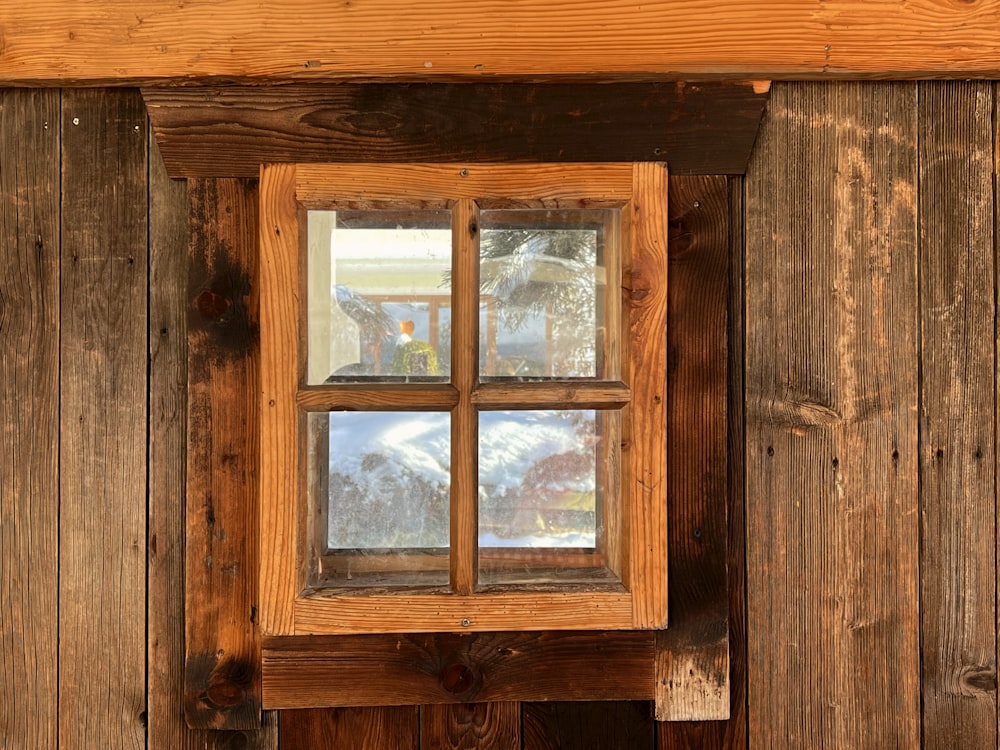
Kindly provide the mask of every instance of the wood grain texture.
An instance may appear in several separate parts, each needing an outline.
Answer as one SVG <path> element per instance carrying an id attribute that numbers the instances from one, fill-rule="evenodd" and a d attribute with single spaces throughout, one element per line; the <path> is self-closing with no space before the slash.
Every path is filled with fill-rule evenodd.
<path id="1" fill-rule="evenodd" d="M 255 185 L 236 180 L 200 180 L 189 183 L 191 226 L 187 294 L 187 465 L 185 611 L 186 652 L 185 711 L 191 727 L 252 730 L 260 726 L 260 661 L 256 625 L 258 549 L 259 353 L 257 313 L 257 193 Z"/>
<path id="2" fill-rule="evenodd" d="M 387 594 L 383 593 L 343 594 L 300 598 L 294 602 L 294 622 L 297 635 L 350 633 L 473 632 L 512 630 L 620 630 L 634 627 L 633 607 L 635 596 L 622 591 L 619 584 L 601 585 L 582 584 L 575 587 L 567 585 L 539 591 L 513 589 L 477 592 L 466 596 L 441 592 Z"/>
<path id="3" fill-rule="evenodd" d="M 147 747 L 151 750 L 229 750 L 238 746 L 250 750 L 275 750 L 277 746 L 276 717 L 266 715 L 260 727 L 245 731 L 217 732 L 189 728 L 185 714 L 185 642 L 184 623 L 186 414 L 187 402 L 187 316 L 188 254 L 190 239 L 189 200 L 186 182 L 169 180 L 155 144 L 151 138 L 149 191 L 150 274 L 149 295 L 150 401 L 149 405 L 148 588 L 147 631 L 148 678 L 147 693 L 148 715 Z"/>
<path id="4" fill-rule="evenodd" d="M 123 83 L 161 79 L 323 81 L 362 77 L 415 80 L 560 76 L 599 78 L 611 76 L 702 77 L 761 75 L 772 78 L 965 75 L 995 77 L 1000 68 L 1000 5 L 992 0 L 947 4 L 934 0 L 889 0 L 875 5 L 861 0 L 832 0 L 828 2 L 735 0 L 722 9 L 710 0 L 632 4 L 619 0 L 596 0 L 583 11 L 569 0 L 547 3 L 486 0 L 471 6 L 458 0 L 438 0 L 418 4 L 397 0 L 332 5 L 316 0 L 300 0 L 294 4 L 232 0 L 166 6 L 155 0 L 42 0 L 31 5 L 12 5 L 5 14 L 4 53 L 0 60 L 0 81 L 23 84 L 89 80 Z"/>
<path id="5" fill-rule="evenodd" d="M 59 679 L 59 746 L 66 747 L 136 748 L 145 746 L 146 640 L 147 240 L 147 135 L 145 109 L 137 91 L 63 91 L 61 121 L 63 137 L 62 182 L 60 402 Z"/>
<path id="6" fill-rule="evenodd" d="M 264 702 L 269 708 L 304 708 L 332 705 L 428 704 L 525 700 L 564 700 L 651 699 L 653 690 L 653 635 L 646 630 L 615 633 L 569 632 L 454 634 L 404 634 L 397 636 L 272 637 L 264 639 Z"/>
<path id="7" fill-rule="evenodd" d="M 389 208 L 448 208 L 457 200 L 473 198 L 481 208 L 526 207 L 578 207 L 582 205 L 599 205 L 602 198 L 608 206 L 620 206 L 630 197 L 633 187 L 631 164 L 469 164 L 447 163 L 408 164 L 353 163 L 349 164 L 304 164 L 296 168 L 295 195 L 306 207 L 364 208 L 366 202 L 387 202 Z"/>
<path id="8" fill-rule="evenodd" d="M 280 712 L 280 735 L 282 747 L 294 750 L 298 748 L 313 750 L 340 750 L 345 747 L 354 750 L 420 750 L 420 736 L 419 709 L 416 705 L 403 707 L 343 708 L 286 710 Z"/>
<path id="9" fill-rule="evenodd" d="M 746 179 L 746 421 L 749 726 L 751 747 L 920 747 L 920 683 L 919 677 L 917 379 L 916 86 L 908 84 L 776 85 Z"/>
<path id="10" fill-rule="evenodd" d="M 260 628 L 264 634 L 294 632 L 293 599 L 297 590 L 298 495 L 297 410 L 295 402 L 298 371 L 288 363 L 299 363 L 297 290 L 299 282 L 297 210 L 295 200 L 295 168 L 287 165 L 262 168 L 260 190 L 260 317 L 261 375 L 260 528 L 270 531 L 260 536 L 260 563 L 259 576 L 261 613 Z"/>
<path id="11" fill-rule="evenodd" d="M 994 91 L 990 83 L 921 83 L 919 90 L 920 299 L 921 331 L 920 454 L 921 476 L 921 628 L 923 663 L 923 748 L 992 747 L 997 745 L 996 580 L 996 449 L 994 425 L 984 415 L 995 413 L 995 264 L 993 179 Z"/>
<path id="12" fill-rule="evenodd" d="M 498 409 L 547 409 L 556 408 L 579 409 L 606 409 L 622 407 L 631 400 L 631 390 L 621 382 L 586 381 L 567 383 L 522 383 L 498 381 L 479 385 L 472 393 L 472 401 L 479 410 Z"/>
<path id="13" fill-rule="evenodd" d="M 728 174 L 744 172 L 768 92 L 751 83 L 701 83 L 542 84 L 368 84 L 362 85 L 198 88 L 146 88 L 143 93 L 171 175 L 176 176 L 255 176 L 261 163 L 450 161 L 457 162 L 628 162 L 654 159 L 670 163 L 672 173 Z"/>
<path id="14" fill-rule="evenodd" d="M 334 390 L 324 386 L 319 386 L 299 389 L 295 402 L 305 411 L 355 410 L 428 411 L 434 410 L 447 411 L 456 406 L 459 397 L 456 388 L 450 384 L 406 385 L 377 383 L 372 385 L 360 384 Z"/>
<path id="15" fill-rule="evenodd" d="M 420 713 L 421 748 L 438 748 L 442 750 L 480 750 L 487 747 L 493 750 L 521 750 L 521 704 L 514 702 L 493 702 L 489 703 L 463 703 L 423 706 Z"/>
<path id="16" fill-rule="evenodd" d="M 630 750 L 653 750 L 656 730 L 652 716 L 652 707 L 648 701 L 566 702 L 522 703 L 523 750 L 604 750 L 608 748 L 626 748 Z"/>
<path id="17" fill-rule="evenodd" d="M 669 182 L 670 233 L 669 238 L 667 422 L 668 438 L 668 545 L 670 560 L 670 628 L 658 634 L 656 719 L 688 722 L 729 718 L 729 679 L 727 561 L 727 443 L 727 307 L 729 244 L 728 186 L 725 177 L 672 177 Z"/>
<path id="18" fill-rule="evenodd" d="M 59 273 L 60 99 L 58 91 L 7 90 L 0 93 L 0 599 L 4 604 L 0 609 L 0 746 L 48 749 L 57 746 L 58 720 L 58 562 L 59 496 L 58 459 L 59 433 Z"/>
<path id="19" fill-rule="evenodd" d="M 629 352 L 623 366 L 632 391 L 632 400 L 624 410 L 628 443 L 623 450 L 624 501 L 623 521 L 627 540 L 623 582 L 633 595 L 633 628 L 664 628 L 667 620 L 667 501 L 666 342 L 667 314 L 667 171 L 664 164 L 640 162 L 634 166 L 634 203 L 625 210 L 631 211 L 630 223 L 631 250 L 625 249 L 622 264 L 622 284 Z"/>
<path id="20" fill-rule="evenodd" d="M 479 273 L 480 217 L 479 208 L 472 199 L 465 198 L 457 201 L 452 209 L 451 218 L 453 307 L 451 341 L 451 380 L 459 395 L 458 403 L 451 413 L 450 428 L 450 551 L 449 580 L 451 589 L 455 594 L 467 598 L 474 592 L 479 571 L 478 549 L 479 455 L 479 419 L 472 401 L 472 391 L 478 379 L 479 303 L 477 292 L 480 288 Z M 467 623 L 479 617 L 461 615 L 457 620 Z"/>

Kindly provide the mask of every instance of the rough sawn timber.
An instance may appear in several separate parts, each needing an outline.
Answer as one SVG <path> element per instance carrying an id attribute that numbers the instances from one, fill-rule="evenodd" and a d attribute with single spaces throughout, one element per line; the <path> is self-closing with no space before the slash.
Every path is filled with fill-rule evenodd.
<path id="1" fill-rule="evenodd" d="M 813 0 L 733 0 L 721 7 L 715 0 L 657 0 L 640 4 L 618 0 L 534 2 L 530 0 L 483 0 L 472 4 L 458 0 L 369 0 L 362 2 L 222 0 L 164 3 L 159 0 L 40 0 L 30 3 L 5 3 L 0 50 L 0 83 L 26 85 L 77 82 L 130 84 L 157 81 L 330 81 L 356 78 L 426 80 L 465 78 L 616 77 L 680 78 L 758 75 L 767 78 L 841 77 L 995 77 L 1000 71 L 1000 0 L 945 2 L 941 0 L 830 0 L 818 3 Z"/>
<path id="2" fill-rule="evenodd" d="M 147 87 L 143 92 L 169 173 L 175 177 L 256 177 L 261 163 L 356 162 L 626 162 L 655 160 L 669 162 L 671 174 L 731 174 L 744 173 L 767 97 L 767 82 L 587 83 L 357 84 L 250 87 Z"/>

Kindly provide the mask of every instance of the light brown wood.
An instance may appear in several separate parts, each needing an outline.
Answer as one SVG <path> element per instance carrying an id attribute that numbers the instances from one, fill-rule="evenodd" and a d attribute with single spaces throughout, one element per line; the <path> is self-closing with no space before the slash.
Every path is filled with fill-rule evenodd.
<path id="1" fill-rule="evenodd" d="M 361 594 L 314 597 L 296 600 L 294 604 L 295 627 L 298 634 L 439 632 L 473 632 L 507 630 L 613 630 L 630 629 L 633 625 L 632 607 L 633 595 L 618 591 L 576 591 L 572 589 L 563 593 L 527 592 L 477 593 L 466 596 L 445 593 L 425 594 Z"/>
<path id="2" fill-rule="evenodd" d="M 684 77 L 936 77 L 941 75 L 995 77 L 1000 71 L 1000 5 L 994 0 L 945 4 L 931 0 L 890 0 L 877 4 L 856 0 L 768 2 L 736 0 L 722 7 L 710 0 L 633 4 L 618 0 L 599 0 L 583 8 L 567 0 L 548 3 L 487 0 L 471 6 L 458 0 L 435 0 L 418 4 L 397 0 L 332 5 L 318 0 L 301 0 L 293 5 L 236 0 L 163 5 L 155 0 L 42 0 L 4 8 L 4 52 L 0 60 L 0 80 L 10 83 L 77 81 L 131 82 L 164 79 L 312 81 L 367 77 L 415 80 L 560 76 L 598 78 L 611 76 Z"/>
<path id="3" fill-rule="evenodd" d="M 623 248 L 622 281 L 628 353 L 623 362 L 632 391 L 632 399 L 625 411 L 627 448 L 623 450 L 623 520 L 626 558 L 623 568 L 623 582 L 633 594 L 634 626 L 641 628 L 663 628 L 667 620 L 666 500 L 667 496 L 666 456 L 666 413 L 667 191 L 667 171 L 664 164 L 641 163 L 634 166 L 634 202 L 631 207 L 631 248 Z"/>
<path id="4" fill-rule="evenodd" d="M 60 183 L 59 92 L 8 90 L 0 93 L 0 248 L 0 506 L 0 624 L 0 741 L 12 747 L 53 748 L 57 746 L 58 716 L 59 478 L 58 474 L 59 416 L 59 235 Z"/>
<path id="5" fill-rule="evenodd" d="M 918 393 L 916 85 L 909 84 L 776 85 L 746 180 L 746 362 L 747 622 L 750 747 L 921 747 L 918 557 L 920 546 L 918 503 Z"/>
<path id="6" fill-rule="evenodd" d="M 459 402 L 451 414 L 450 555 L 450 582 L 452 590 L 459 595 L 470 595 L 474 590 L 478 574 L 478 416 L 471 398 L 473 389 L 478 379 L 479 362 L 476 353 L 479 340 L 479 260 L 480 220 L 478 207 L 471 198 L 462 198 L 452 208 L 452 302 L 451 379 L 459 395 Z"/>
<path id="7" fill-rule="evenodd" d="M 268 531 L 260 537 L 260 626 L 263 633 L 292 633 L 294 626 L 292 603 L 297 590 L 299 522 L 298 503 L 299 476 L 298 433 L 296 402 L 298 370 L 288 365 L 299 361 L 297 323 L 300 317 L 297 307 L 299 272 L 298 220 L 295 199 L 295 167 L 275 166 L 263 170 L 260 185 L 261 208 L 260 221 L 261 282 L 260 309 L 262 416 L 261 476 L 261 529 Z"/>
<path id="8" fill-rule="evenodd" d="M 486 166 L 467 169 L 453 165 L 269 166 L 262 171 L 262 323 L 263 371 L 262 528 L 271 530 L 262 541 L 262 609 L 266 634 L 472 630 L 664 627 L 666 616 L 665 412 L 666 170 L 661 164 L 612 165 L 576 165 Z M 547 202 L 554 193 L 567 202 L 588 202 L 592 196 L 624 206 L 623 239 L 637 249 L 622 248 L 623 278 L 628 310 L 621 318 L 622 337 L 632 339 L 624 383 L 574 383 L 483 384 L 490 408 L 501 408 L 497 394 L 510 396 L 515 405 L 536 404 L 540 408 L 561 408 L 568 399 L 614 410 L 632 394 L 641 396 L 633 407 L 634 436 L 625 429 L 622 468 L 640 480 L 621 489 L 621 522 L 612 512 L 610 522 L 625 534 L 620 569 L 624 586 L 583 570 L 563 588 L 551 582 L 535 585 L 537 577 L 515 581 L 521 588 L 477 590 L 477 407 L 472 398 L 478 383 L 478 270 L 479 202 L 475 194 L 494 196 L 486 201 L 508 205 L 507 194 L 522 203 Z M 298 243 L 297 198 L 323 205 L 366 194 L 365 175 L 374 172 L 374 195 L 387 206 L 420 206 L 425 188 L 431 200 L 451 205 L 453 240 L 453 360 L 450 387 L 380 384 L 377 388 L 330 384 L 302 388 L 292 363 L 299 362 Z M 408 388 L 440 407 L 459 399 L 452 411 L 452 475 L 450 595 L 437 590 L 421 577 L 424 590 L 386 595 L 377 590 L 379 580 L 349 593 L 305 591 L 306 578 L 299 573 L 310 534 L 303 523 L 298 481 L 302 434 L 298 420 L 302 408 L 328 408 L 332 399 L 349 408 L 353 396 L 362 391 L 373 405 L 384 406 L 392 388 L 399 388 L 392 403 L 401 403 Z M 617 550 L 612 543 L 612 571 L 618 572 Z M 629 203 L 633 190 L 643 200 Z"/>
<path id="9" fill-rule="evenodd" d="M 622 382 L 532 382 L 520 383 L 498 380 L 478 385 L 472 393 L 472 402 L 479 410 L 534 409 L 603 409 L 619 408 L 629 403 L 632 391 Z"/>
<path id="10" fill-rule="evenodd" d="M 926 83 L 919 86 L 919 137 L 921 369 L 922 443 L 920 456 L 922 513 L 921 556 L 921 601 L 935 604 L 921 608 L 921 646 L 923 673 L 923 747 L 927 749 L 959 747 L 997 747 L 996 653 L 997 649 L 995 503 L 991 502 L 996 488 L 995 426 L 982 416 L 995 410 L 995 267 L 993 163 L 995 103 L 992 83 L 950 84 Z"/>
<path id="11" fill-rule="evenodd" d="M 458 404 L 459 395 L 454 385 L 447 384 L 385 384 L 360 384 L 334 389 L 322 386 L 303 387 L 298 390 L 295 403 L 305 411 L 379 410 L 388 411 L 449 411 Z"/>
<path id="12" fill-rule="evenodd" d="M 304 164 L 297 167 L 297 199 L 308 207 L 355 208 L 358 202 L 391 202 L 391 208 L 409 207 L 409 201 L 413 201 L 415 207 L 445 207 L 459 199 L 475 199 L 481 208 L 505 207 L 516 200 L 528 207 L 532 205 L 578 207 L 583 197 L 589 205 L 604 199 L 611 205 L 621 205 L 632 192 L 632 173 L 630 164 L 405 164 L 356 163 L 331 165 Z"/>
<path id="13" fill-rule="evenodd" d="M 59 652 L 59 747 L 141 748 L 145 745 L 146 673 L 146 454 L 147 432 L 147 138 L 145 109 L 137 92 L 64 91 L 61 118 L 48 127 L 61 127 L 63 135 L 62 182 L 60 401 L 59 639 L 49 646 Z"/>

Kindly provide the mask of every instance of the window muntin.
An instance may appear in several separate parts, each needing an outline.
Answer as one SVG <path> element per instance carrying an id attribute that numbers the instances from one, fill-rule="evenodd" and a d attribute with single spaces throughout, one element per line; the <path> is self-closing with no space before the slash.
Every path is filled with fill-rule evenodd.
<path id="1" fill-rule="evenodd" d="M 262 337 L 265 410 L 262 473 L 262 524 L 274 526 L 276 534 L 262 538 L 262 624 L 269 633 L 392 632 L 400 630 L 527 629 L 663 627 L 666 613 L 664 473 L 665 455 L 665 171 L 659 164 L 630 165 L 545 165 L 486 167 L 359 165 L 265 167 L 262 177 Z M 452 211 L 453 289 L 478 290 L 477 241 L 485 211 L 515 209 L 557 210 L 608 209 L 621 220 L 613 234 L 622 251 L 605 281 L 606 289 L 621 289 L 626 308 L 604 320 L 622 332 L 618 345 L 605 333 L 593 337 L 603 348 L 594 365 L 621 372 L 621 380 L 574 376 L 530 378 L 484 377 L 474 355 L 452 362 L 449 383 L 394 382 L 312 385 L 288 365 L 303 358 L 293 326 L 303 297 L 287 281 L 299 277 L 298 232 L 308 210 L 414 210 L 418 208 Z M 451 502 L 447 588 L 383 590 L 318 589 L 311 582 L 307 549 L 321 525 L 302 501 L 308 479 L 293 468 L 307 452 L 309 414 L 345 410 L 450 412 L 451 425 Z M 577 566 L 585 572 L 601 566 L 616 580 L 581 584 L 534 580 L 512 588 L 504 574 L 523 567 L 496 565 L 499 576 L 489 579 L 491 547 L 478 548 L 476 449 L 480 416 L 483 412 L 557 409 L 621 415 L 620 437 L 610 442 L 626 447 L 612 463 L 620 480 L 620 547 L 599 564 Z M 452 352 L 475 352 L 483 304 L 473 293 L 455 296 L 450 304 Z M 440 558 L 423 556 L 421 565 L 440 570 Z"/>

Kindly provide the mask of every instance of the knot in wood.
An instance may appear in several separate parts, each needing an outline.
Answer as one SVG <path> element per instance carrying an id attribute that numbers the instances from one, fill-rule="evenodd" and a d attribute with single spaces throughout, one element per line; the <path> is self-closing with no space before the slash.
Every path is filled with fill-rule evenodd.
<path id="1" fill-rule="evenodd" d="M 197 296 L 196 303 L 197 307 L 200 313 L 207 318 L 212 319 L 219 319 L 231 308 L 232 304 L 231 299 L 210 289 L 206 289 Z"/>
<path id="2" fill-rule="evenodd" d="M 456 663 L 445 668 L 440 677 L 442 686 L 448 692 L 454 694 L 461 694 L 466 692 L 472 687 L 475 682 L 475 674 L 466 664 Z"/>

